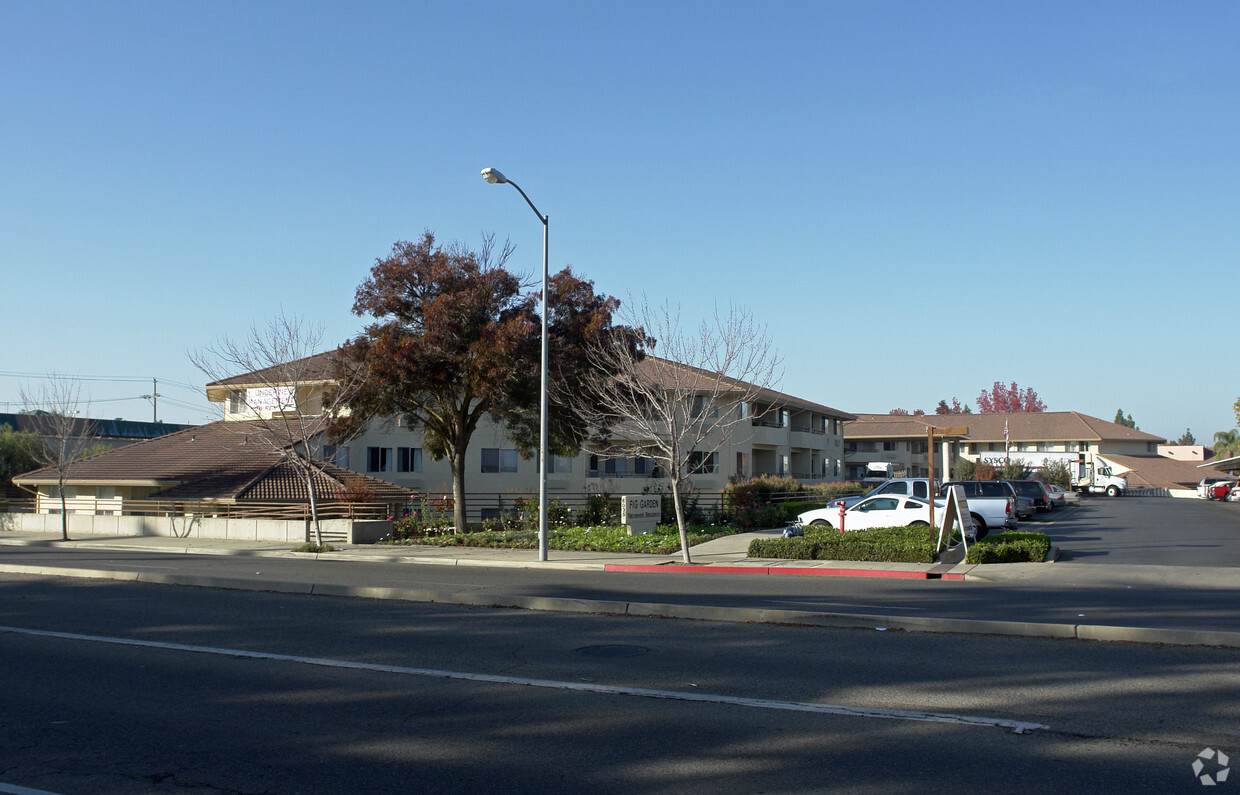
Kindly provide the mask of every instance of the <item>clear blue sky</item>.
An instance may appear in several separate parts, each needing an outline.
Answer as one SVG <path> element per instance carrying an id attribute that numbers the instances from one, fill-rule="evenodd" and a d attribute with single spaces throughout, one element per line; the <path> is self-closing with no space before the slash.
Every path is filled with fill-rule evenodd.
<path id="1" fill-rule="evenodd" d="M 478 171 L 492 165 L 518 182 L 550 220 L 552 269 L 570 264 L 605 292 L 681 303 L 686 319 L 734 301 L 766 322 L 786 363 L 783 390 L 851 412 L 926 409 L 954 396 L 971 405 L 996 379 L 1034 388 L 1051 410 L 1076 410 L 1110 420 L 1121 407 L 1144 430 L 1174 439 L 1189 427 L 1200 442 L 1234 426 L 1240 202 L 1240 3 L 749 2 L 563 3 L 0 2 L 0 261 L 5 269 L 0 401 L 16 401 L 26 372 L 137 378 L 87 381 L 96 416 L 150 419 L 149 378 L 159 377 L 163 420 L 212 419 L 187 353 L 283 310 L 325 324 L 332 345 L 358 332 L 352 295 L 376 258 L 430 228 L 442 240 L 477 244 L 484 232 L 512 239 L 520 268 L 533 274 L 541 261 L 541 225 L 513 189 L 484 183 Z"/>

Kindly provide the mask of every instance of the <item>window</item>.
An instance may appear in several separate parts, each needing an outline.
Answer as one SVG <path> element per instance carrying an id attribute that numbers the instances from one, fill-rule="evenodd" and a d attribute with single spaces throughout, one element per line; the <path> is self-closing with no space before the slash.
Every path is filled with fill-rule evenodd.
<path id="1" fill-rule="evenodd" d="M 349 466 L 349 447 L 325 444 L 322 448 L 320 455 L 321 460 L 328 462 L 347 469 Z"/>
<path id="2" fill-rule="evenodd" d="M 563 457 L 548 453 L 548 474 L 566 474 L 573 472 L 573 459 L 570 457 Z M 535 458 L 535 469 L 538 470 L 539 462 Z"/>
<path id="3" fill-rule="evenodd" d="M 927 454 L 928 443 L 919 441 L 910 443 L 911 452 L 915 454 Z"/>
<path id="4" fill-rule="evenodd" d="M 392 448 L 378 447 L 367 447 L 367 472 L 388 472 L 392 471 Z"/>
<path id="5" fill-rule="evenodd" d="M 1054 443 L 1050 442 L 1038 442 L 1036 446 L 1038 452 L 1050 452 L 1054 450 Z"/>
<path id="6" fill-rule="evenodd" d="M 397 449 L 397 471 L 408 473 L 422 473 L 422 448 L 402 447 Z"/>
<path id="7" fill-rule="evenodd" d="M 710 402 L 710 397 L 706 395 L 696 395 L 692 397 L 691 419 L 700 419 L 706 417 L 713 419 L 718 417 L 718 411 L 717 404 Z"/>
<path id="8" fill-rule="evenodd" d="M 743 452 L 736 452 L 736 467 L 735 474 L 739 476 L 747 476 L 750 472 L 750 454 Z"/>
<path id="9" fill-rule="evenodd" d="M 604 473 L 608 475 L 614 475 L 623 476 L 628 473 L 628 466 L 629 462 L 627 458 L 609 458 L 604 461 Z"/>
<path id="10" fill-rule="evenodd" d="M 688 462 L 689 474 L 711 474 L 717 472 L 718 466 L 717 459 L 719 455 L 715 452 L 707 453 L 696 451 L 692 451 L 689 455 Z"/>
<path id="11" fill-rule="evenodd" d="M 588 469 L 588 476 L 593 477 L 597 477 L 599 468 L 599 457 L 593 454 L 589 456 Z"/>
<path id="12" fill-rule="evenodd" d="M 518 471 L 517 458 L 517 453 L 516 449 L 483 448 L 481 452 L 482 456 L 481 473 L 506 473 Z"/>
<path id="13" fill-rule="evenodd" d="M 893 441 L 883 441 L 883 451 L 892 451 L 896 450 L 897 443 Z"/>
<path id="14" fill-rule="evenodd" d="M 228 394 L 228 412 L 231 414 L 241 413 L 244 409 L 243 393 L 239 390 L 230 390 Z"/>

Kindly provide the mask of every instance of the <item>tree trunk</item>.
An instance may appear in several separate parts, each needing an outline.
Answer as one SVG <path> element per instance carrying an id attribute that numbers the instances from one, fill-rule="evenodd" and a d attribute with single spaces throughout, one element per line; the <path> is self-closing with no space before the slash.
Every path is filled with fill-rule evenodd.
<path id="1" fill-rule="evenodd" d="M 680 482 L 679 477 L 673 476 L 671 479 L 671 488 L 674 505 L 676 519 L 682 548 L 682 554 L 684 563 L 689 564 L 691 563 L 690 551 L 679 486 Z"/>
<path id="2" fill-rule="evenodd" d="M 315 544 L 321 548 L 323 545 L 321 526 L 317 512 L 317 503 L 315 490 L 313 480 L 313 471 L 311 465 L 303 469 L 306 479 L 306 485 L 311 515 L 311 519 L 315 537 Z"/>
<path id="3" fill-rule="evenodd" d="M 62 479 L 59 489 L 62 508 L 62 540 L 66 541 L 70 540 L 68 535 L 67 526 L 67 503 L 65 493 L 65 486 Z"/>
<path id="4" fill-rule="evenodd" d="M 454 449 L 449 455 L 452 470 L 453 484 L 453 501 L 454 533 L 463 533 L 467 531 L 466 518 L 465 477 L 465 457 L 463 452 L 459 453 Z"/>

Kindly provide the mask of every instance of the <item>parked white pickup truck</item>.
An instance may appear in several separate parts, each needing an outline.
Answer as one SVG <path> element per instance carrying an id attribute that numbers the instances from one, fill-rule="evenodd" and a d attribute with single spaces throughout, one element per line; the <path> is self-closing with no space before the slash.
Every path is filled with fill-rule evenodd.
<path id="1" fill-rule="evenodd" d="M 949 487 L 957 485 L 963 487 L 968 508 L 977 531 L 978 538 L 984 537 L 989 530 L 1015 529 L 1018 523 L 1016 509 L 1016 496 L 1009 485 L 1000 481 L 949 481 L 940 486 L 939 499 L 946 499 Z"/>

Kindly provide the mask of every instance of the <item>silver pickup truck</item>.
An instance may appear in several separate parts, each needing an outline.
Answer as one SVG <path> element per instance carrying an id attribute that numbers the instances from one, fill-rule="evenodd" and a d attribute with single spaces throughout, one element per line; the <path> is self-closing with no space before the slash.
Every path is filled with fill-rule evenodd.
<path id="1" fill-rule="evenodd" d="M 950 486 L 959 486 L 963 488 L 969 511 L 980 538 L 991 530 L 1012 529 L 1017 527 L 1016 497 L 1010 485 L 1000 481 L 948 481 L 939 488 L 939 498 L 945 499 Z"/>

